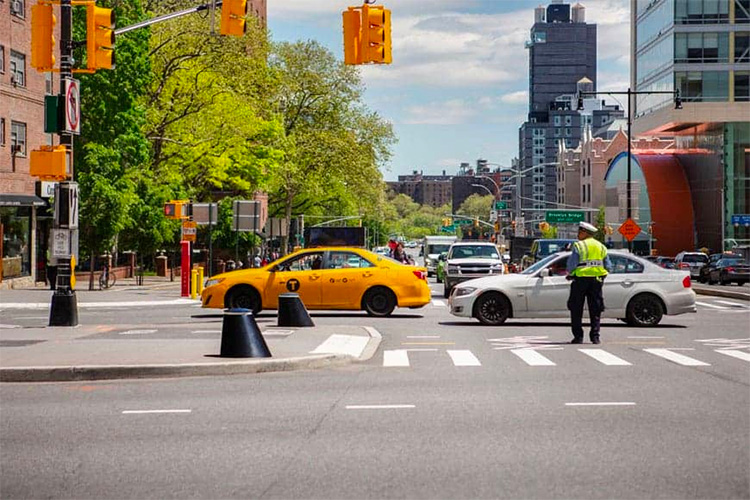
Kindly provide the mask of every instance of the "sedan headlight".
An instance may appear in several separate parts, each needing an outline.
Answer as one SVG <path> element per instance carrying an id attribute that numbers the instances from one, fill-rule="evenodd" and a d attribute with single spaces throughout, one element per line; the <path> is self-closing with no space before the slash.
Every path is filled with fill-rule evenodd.
<path id="1" fill-rule="evenodd" d="M 217 279 L 207 279 L 204 286 L 206 288 L 216 285 L 224 281 L 224 278 L 219 278 Z"/>
<path id="2" fill-rule="evenodd" d="M 503 265 L 501 264 L 495 264 L 491 266 L 491 271 L 495 273 L 500 272 L 502 271 Z"/>
<path id="3" fill-rule="evenodd" d="M 455 296 L 457 297 L 469 295 L 476 291 L 478 289 L 474 287 L 459 287 L 455 289 Z"/>
<path id="4" fill-rule="evenodd" d="M 432 264 L 432 259 L 428 258 L 425 258 L 425 265 Z"/>

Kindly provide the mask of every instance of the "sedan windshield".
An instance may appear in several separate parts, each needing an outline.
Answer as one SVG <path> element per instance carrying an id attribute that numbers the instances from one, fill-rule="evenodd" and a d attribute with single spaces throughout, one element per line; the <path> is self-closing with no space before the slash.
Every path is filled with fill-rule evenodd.
<path id="1" fill-rule="evenodd" d="M 556 254 L 548 256 L 542 260 L 535 263 L 535 264 L 521 272 L 520 274 L 533 274 L 545 267 L 555 259 L 559 256 Z"/>
<path id="2" fill-rule="evenodd" d="M 463 245 L 461 246 L 456 246 L 452 247 L 448 258 L 451 259 L 475 258 L 484 259 L 500 259 L 497 249 L 493 246 L 483 245 L 471 246 Z"/>

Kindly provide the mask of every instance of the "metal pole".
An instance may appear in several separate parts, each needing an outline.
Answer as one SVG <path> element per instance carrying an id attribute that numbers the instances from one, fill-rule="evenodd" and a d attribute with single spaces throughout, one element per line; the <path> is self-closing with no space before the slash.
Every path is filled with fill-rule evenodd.
<path id="1" fill-rule="evenodd" d="M 208 275 L 209 279 L 213 274 L 212 269 L 213 264 L 212 249 L 212 228 L 213 222 L 212 215 L 212 211 L 213 204 L 209 202 L 208 206 L 209 218 L 209 256 Z"/>
<path id="2" fill-rule="evenodd" d="M 627 133 L 628 137 L 627 150 L 628 157 L 627 164 L 627 184 L 626 188 L 627 198 L 626 219 L 631 219 L 632 214 L 631 195 L 632 169 L 632 138 L 631 134 L 632 120 L 632 93 L 629 87 L 627 92 L 628 100 L 628 110 L 627 127 L 628 131 Z M 632 240 L 628 240 L 628 249 L 632 254 Z"/>

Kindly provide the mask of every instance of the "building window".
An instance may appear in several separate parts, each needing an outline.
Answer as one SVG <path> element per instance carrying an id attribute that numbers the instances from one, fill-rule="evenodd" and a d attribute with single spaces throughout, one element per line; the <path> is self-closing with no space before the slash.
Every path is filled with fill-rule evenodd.
<path id="1" fill-rule="evenodd" d="M 561 124 L 561 116 L 557 115 L 555 116 L 554 117 L 554 125 L 556 126 L 560 126 Z"/>
<path id="2" fill-rule="evenodd" d="M 745 24 L 750 23 L 750 0 L 735 0 L 735 23 L 740 24 Z"/>
<path id="3" fill-rule="evenodd" d="M 0 73 L 5 73 L 5 47 L 2 45 L 0 45 Z"/>
<path id="4" fill-rule="evenodd" d="M 729 17 L 729 0 L 681 0 L 675 2 L 675 24 L 713 24 L 728 23 Z M 735 0 L 735 2 L 743 2 L 747 0 Z"/>
<path id="5" fill-rule="evenodd" d="M 750 62 L 750 32 L 736 32 L 735 35 L 735 50 L 734 54 L 735 60 L 734 62 L 737 63 Z"/>
<path id="6" fill-rule="evenodd" d="M 541 32 L 534 32 L 533 37 L 533 42 L 536 43 L 546 43 L 546 32 L 545 32 L 539 31 Z"/>
<path id="7" fill-rule="evenodd" d="M 735 98 L 735 102 L 746 102 L 750 101 L 750 72 L 735 72 L 734 76 Z"/>
<path id="8" fill-rule="evenodd" d="M 55 94 L 54 93 L 54 81 L 53 74 L 52 72 L 48 72 L 46 73 L 45 74 L 45 90 L 46 94 L 51 95 Z"/>
<path id="9" fill-rule="evenodd" d="M 697 102 L 722 101 L 728 101 L 729 91 L 729 74 L 725 71 L 707 71 L 703 72 L 675 72 L 675 87 L 680 90 L 681 97 L 685 101 Z"/>
<path id="10" fill-rule="evenodd" d="M 9 2 L 10 6 L 10 13 L 16 17 L 25 18 L 25 0 L 12 0 Z"/>
<path id="11" fill-rule="evenodd" d="M 704 63 L 729 62 L 729 33 L 677 33 L 675 36 L 675 63 Z"/>
<path id="12" fill-rule="evenodd" d="M 26 156 L 26 123 L 11 121 L 11 152 L 15 152 L 18 156 Z"/>
<path id="13" fill-rule="evenodd" d="M 17 86 L 25 87 L 25 55 L 11 50 L 10 53 L 10 70 L 12 83 Z"/>
<path id="14" fill-rule="evenodd" d="M 0 146 L 5 146 L 6 141 L 5 140 L 5 118 L 0 118 Z"/>
<path id="15" fill-rule="evenodd" d="M 572 124 L 572 116 L 566 116 L 565 119 L 565 125 L 567 126 L 571 126 Z"/>

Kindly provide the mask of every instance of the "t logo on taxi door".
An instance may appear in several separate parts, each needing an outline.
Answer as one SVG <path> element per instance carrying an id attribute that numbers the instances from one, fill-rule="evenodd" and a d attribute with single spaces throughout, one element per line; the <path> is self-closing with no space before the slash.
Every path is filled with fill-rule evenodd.
<path id="1" fill-rule="evenodd" d="M 300 287 L 300 282 L 296 279 L 291 279 L 287 281 L 286 286 L 287 290 L 291 292 L 296 292 Z"/>

